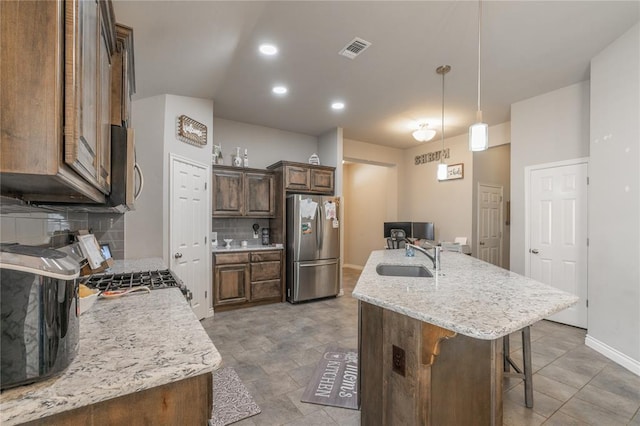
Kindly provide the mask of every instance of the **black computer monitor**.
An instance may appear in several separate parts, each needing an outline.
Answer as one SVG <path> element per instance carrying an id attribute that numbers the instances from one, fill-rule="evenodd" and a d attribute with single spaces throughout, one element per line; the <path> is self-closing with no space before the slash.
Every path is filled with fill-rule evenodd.
<path id="1" fill-rule="evenodd" d="M 412 222 L 412 228 L 411 237 L 417 239 L 424 239 L 428 240 L 435 241 L 434 222 Z"/>
<path id="2" fill-rule="evenodd" d="M 410 237 L 412 232 L 411 222 L 384 222 L 384 238 L 391 238 L 391 229 L 401 229 L 405 231 L 406 237 Z"/>

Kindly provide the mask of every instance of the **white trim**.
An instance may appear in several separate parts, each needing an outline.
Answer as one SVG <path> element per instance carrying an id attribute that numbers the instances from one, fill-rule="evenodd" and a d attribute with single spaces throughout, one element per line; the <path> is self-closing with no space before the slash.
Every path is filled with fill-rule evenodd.
<path id="1" fill-rule="evenodd" d="M 364 266 L 352 264 L 343 264 L 343 268 L 347 268 L 354 269 L 362 271 L 364 268 Z"/>
<path id="2" fill-rule="evenodd" d="M 640 361 L 634 359 L 598 340 L 587 334 L 585 341 L 585 345 L 590 348 L 593 349 L 601 354 L 637 375 L 640 376 Z"/>
<path id="3" fill-rule="evenodd" d="M 572 165 L 587 164 L 587 168 L 590 161 L 588 157 L 582 157 L 573 159 L 527 166 L 524 169 L 524 248 L 525 270 L 524 275 L 528 277 L 530 276 L 530 258 L 529 254 L 530 242 L 530 219 L 529 215 L 530 207 L 530 198 L 531 186 L 530 176 L 533 171 L 558 167 L 562 167 Z M 587 170 L 587 177 L 588 175 L 588 169 Z"/>
<path id="4" fill-rule="evenodd" d="M 477 193 L 476 216 L 476 225 L 475 252 L 475 257 L 479 258 L 480 244 L 480 206 L 481 202 L 480 195 L 480 188 L 483 187 L 496 188 L 500 189 L 500 195 L 501 199 L 500 206 L 500 216 L 499 220 L 500 226 L 499 264 L 496 266 L 503 267 L 503 258 L 504 236 L 504 186 L 502 185 L 487 184 L 478 182 Z"/>

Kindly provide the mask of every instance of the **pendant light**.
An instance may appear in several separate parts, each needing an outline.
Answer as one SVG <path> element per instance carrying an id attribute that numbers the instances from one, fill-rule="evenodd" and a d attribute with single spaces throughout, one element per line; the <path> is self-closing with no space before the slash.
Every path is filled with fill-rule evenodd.
<path id="1" fill-rule="evenodd" d="M 445 74 L 449 72 L 452 68 L 448 65 L 444 65 L 437 68 L 436 71 L 438 74 L 442 75 L 442 109 L 441 130 L 442 150 L 440 156 L 440 161 L 438 165 L 437 172 L 437 179 L 441 181 L 447 179 L 447 165 L 444 161 L 444 140 L 445 136 L 444 127 L 444 109 L 445 87 Z"/>
<path id="2" fill-rule="evenodd" d="M 481 100 L 481 30 L 482 8 L 482 1 L 479 0 L 478 21 L 478 85 L 476 122 L 469 127 L 469 149 L 472 151 L 482 151 L 488 149 L 488 125 L 482 121 Z"/>

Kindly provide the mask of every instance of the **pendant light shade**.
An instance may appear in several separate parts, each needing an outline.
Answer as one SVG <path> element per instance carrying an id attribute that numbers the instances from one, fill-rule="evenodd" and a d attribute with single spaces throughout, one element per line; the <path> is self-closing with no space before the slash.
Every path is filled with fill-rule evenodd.
<path id="1" fill-rule="evenodd" d="M 425 142 L 430 140 L 435 136 L 436 132 L 435 130 L 427 128 L 428 124 L 424 123 L 422 125 L 421 123 L 419 129 L 413 132 L 412 134 L 415 139 L 420 142 Z"/>
<path id="2" fill-rule="evenodd" d="M 438 74 L 442 75 L 442 104 L 441 133 L 442 149 L 440 155 L 440 161 L 438 165 L 437 172 L 437 179 L 440 181 L 447 179 L 447 165 L 444 161 L 444 140 L 445 136 L 444 125 L 444 109 L 445 87 L 445 75 L 451 70 L 451 66 L 447 65 L 444 65 L 437 68 L 436 71 Z"/>
<path id="3" fill-rule="evenodd" d="M 482 122 L 482 114 L 480 110 L 479 113 L 474 124 L 469 127 L 469 149 L 472 151 L 482 151 L 488 149 L 488 125 Z"/>
<path id="4" fill-rule="evenodd" d="M 479 0 L 478 23 L 478 78 L 477 85 L 478 89 L 477 98 L 478 100 L 477 105 L 476 122 L 469 127 L 469 149 L 472 151 L 482 151 L 488 149 L 488 125 L 482 121 L 481 100 L 481 29 L 482 7 L 482 1 Z"/>
<path id="5" fill-rule="evenodd" d="M 446 180 L 447 178 L 447 164 L 441 162 L 441 163 L 438 164 L 437 173 L 437 179 L 440 180 Z"/>

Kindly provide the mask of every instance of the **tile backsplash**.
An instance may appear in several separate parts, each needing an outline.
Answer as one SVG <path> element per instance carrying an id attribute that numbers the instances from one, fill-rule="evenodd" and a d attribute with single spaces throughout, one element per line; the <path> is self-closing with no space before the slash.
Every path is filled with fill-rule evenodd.
<path id="1" fill-rule="evenodd" d="M 230 238 L 234 240 L 234 243 L 239 244 L 240 241 L 245 240 L 251 245 L 256 244 L 260 245 L 262 228 L 269 228 L 269 219 L 247 218 L 215 219 L 212 220 L 212 231 L 217 233 L 217 239 L 220 246 L 224 244 L 223 240 Z M 258 236 L 257 240 L 253 238 L 253 230 L 252 225 L 257 223 L 259 225 Z"/>
<path id="2" fill-rule="evenodd" d="M 76 213 L 44 212 L 35 210 L 31 212 L 13 213 L 7 213 L 0 215 L 0 242 L 5 243 L 17 243 L 27 245 L 44 245 L 54 248 L 69 244 L 72 241 L 74 232 L 79 230 L 88 228 L 87 213 Z"/>
<path id="3" fill-rule="evenodd" d="M 124 259 L 124 233 L 125 217 L 123 214 L 111 213 L 99 214 L 91 212 L 88 216 L 88 227 L 91 229 L 99 243 L 107 243 L 109 245 L 113 259 Z"/>
<path id="4" fill-rule="evenodd" d="M 74 241 L 74 233 L 84 229 L 92 230 L 97 240 L 101 243 L 109 243 L 113 259 L 124 259 L 124 215 L 118 214 L 103 214 L 62 211 L 51 212 L 41 208 L 28 206 L 21 206 L 12 212 L 5 210 L 0 215 L 0 243 L 15 243 L 56 248 L 66 245 Z"/>

